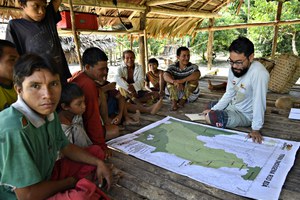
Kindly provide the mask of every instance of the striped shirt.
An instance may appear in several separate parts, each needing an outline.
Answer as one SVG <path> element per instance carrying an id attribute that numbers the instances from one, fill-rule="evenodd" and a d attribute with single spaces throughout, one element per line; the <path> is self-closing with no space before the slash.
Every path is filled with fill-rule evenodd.
<path id="1" fill-rule="evenodd" d="M 179 64 L 179 62 L 174 63 L 176 64 L 171 64 L 166 71 L 167 72 L 173 76 L 175 80 L 178 80 L 183 79 L 187 77 L 193 73 L 197 71 L 199 71 L 198 66 L 189 62 L 187 66 L 183 69 L 180 69 Z"/>

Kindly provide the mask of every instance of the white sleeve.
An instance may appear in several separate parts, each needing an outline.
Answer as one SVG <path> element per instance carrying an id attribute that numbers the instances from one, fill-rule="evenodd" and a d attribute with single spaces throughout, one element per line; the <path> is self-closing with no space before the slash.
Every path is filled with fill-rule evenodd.
<path id="1" fill-rule="evenodd" d="M 232 100 L 235 95 L 236 95 L 236 91 L 234 89 L 234 84 L 233 86 L 231 79 L 232 81 L 232 75 L 229 73 L 227 82 L 226 91 L 220 100 L 219 100 L 217 104 L 210 109 L 215 110 L 224 110 Z"/>
<path id="2" fill-rule="evenodd" d="M 119 68 L 118 66 L 117 72 L 115 76 L 115 81 L 119 87 L 124 88 L 122 89 L 128 90 L 128 83 L 123 79 L 127 79 L 127 78 L 126 74 L 125 74 L 122 66 L 120 66 Z"/>
<path id="3" fill-rule="evenodd" d="M 144 86 L 144 73 L 142 67 L 143 66 L 136 65 L 134 73 L 134 81 L 133 85 L 136 91 L 142 90 Z"/>
<path id="4" fill-rule="evenodd" d="M 268 87 L 269 78 L 269 74 L 266 70 L 260 72 L 255 75 L 252 80 L 253 90 L 253 102 L 252 100 L 253 106 L 252 104 L 253 110 L 253 117 L 252 124 L 251 126 L 252 130 L 259 130 L 263 127 L 264 121 L 264 116 L 266 108 L 266 99 Z"/>

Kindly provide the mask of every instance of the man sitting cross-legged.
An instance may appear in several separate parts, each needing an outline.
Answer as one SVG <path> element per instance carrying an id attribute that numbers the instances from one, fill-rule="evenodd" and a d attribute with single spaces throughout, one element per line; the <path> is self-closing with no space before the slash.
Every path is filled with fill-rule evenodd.
<path id="1" fill-rule="evenodd" d="M 151 92 L 144 90 L 144 72 L 141 66 L 135 63 L 135 56 L 134 52 L 130 50 L 123 51 L 123 60 L 124 64 L 119 67 L 115 76 L 115 81 L 122 95 L 130 99 L 132 103 L 127 104 L 128 111 L 134 112 L 138 110 L 144 113 L 156 114 L 162 106 L 162 99 L 158 92 Z M 157 102 L 153 104 L 156 100 Z"/>
<path id="2" fill-rule="evenodd" d="M 179 107 L 183 107 L 186 102 L 192 102 L 196 100 L 200 94 L 199 83 L 199 79 L 201 75 L 197 65 L 193 64 L 189 62 L 190 58 L 190 50 L 186 47 L 179 47 L 177 50 L 177 56 L 178 62 L 169 66 L 167 70 L 164 73 L 164 79 L 167 84 L 167 88 L 170 96 L 171 104 L 172 102 L 171 109 L 172 111 L 176 111 Z"/>

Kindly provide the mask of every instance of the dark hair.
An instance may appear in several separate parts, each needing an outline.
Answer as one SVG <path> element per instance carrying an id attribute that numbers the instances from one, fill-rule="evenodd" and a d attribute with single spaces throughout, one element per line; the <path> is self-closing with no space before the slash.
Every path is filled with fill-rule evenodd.
<path id="1" fill-rule="evenodd" d="M 248 57 L 253 53 L 254 53 L 254 46 L 252 42 L 247 38 L 242 36 L 239 36 L 237 39 L 232 42 L 229 48 L 229 52 L 234 52 L 240 54 L 244 53 L 245 56 Z"/>
<path id="2" fill-rule="evenodd" d="M 84 96 L 84 94 L 81 88 L 75 83 L 67 83 L 62 86 L 62 90 L 61 95 L 59 106 L 63 103 L 68 106 L 69 106 L 72 101 L 77 98 L 80 97 Z"/>
<path id="3" fill-rule="evenodd" d="M 182 46 L 183 47 L 179 47 L 177 50 L 176 55 L 179 56 L 180 56 L 182 50 L 183 51 L 188 51 L 190 50 L 186 47 Z"/>
<path id="4" fill-rule="evenodd" d="M 104 51 L 103 51 L 99 48 L 95 47 L 91 47 L 91 48 L 86 49 L 83 54 L 82 59 L 83 66 L 88 65 L 90 65 L 92 67 L 99 61 L 108 61 L 108 58 Z"/>
<path id="5" fill-rule="evenodd" d="M 152 59 L 149 59 L 148 64 L 157 64 L 157 67 L 159 65 L 158 60 L 154 58 L 150 58 Z"/>
<path id="6" fill-rule="evenodd" d="M 25 6 L 26 4 L 29 0 L 18 0 L 18 1 L 21 6 Z M 47 0 L 43 0 L 46 2 L 47 4 Z"/>
<path id="7" fill-rule="evenodd" d="M 125 55 L 130 53 L 134 55 L 135 57 L 135 53 L 131 50 L 125 50 L 123 53 L 123 61 L 125 59 Z"/>
<path id="8" fill-rule="evenodd" d="M 3 49 L 6 47 L 16 48 L 14 44 L 11 42 L 7 40 L 4 40 L 0 39 L 0 59 L 3 55 Z"/>
<path id="9" fill-rule="evenodd" d="M 31 76 L 34 72 L 35 71 L 39 69 L 46 69 L 50 71 L 53 75 L 59 74 L 56 67 L 55 66 L 52 61 L 52 60 L 44 58 L 38 55 L 34 54 L 25 54 L 19 58 L 14 67 L 13 74 L 14 83 L 18 86 L 21 87 L 25 77 Z"/>

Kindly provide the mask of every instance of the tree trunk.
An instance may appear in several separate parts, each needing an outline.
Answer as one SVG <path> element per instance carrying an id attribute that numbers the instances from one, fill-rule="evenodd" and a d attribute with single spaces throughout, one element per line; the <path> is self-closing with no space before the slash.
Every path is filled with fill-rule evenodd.
<path id="1" fill-rule="evenodd" d="M 294 54 L 298 56 L 299 54 L 296 47 L 296 37 L 297 31 L 296 31 L 292 33 L 292 50 Z"/>

